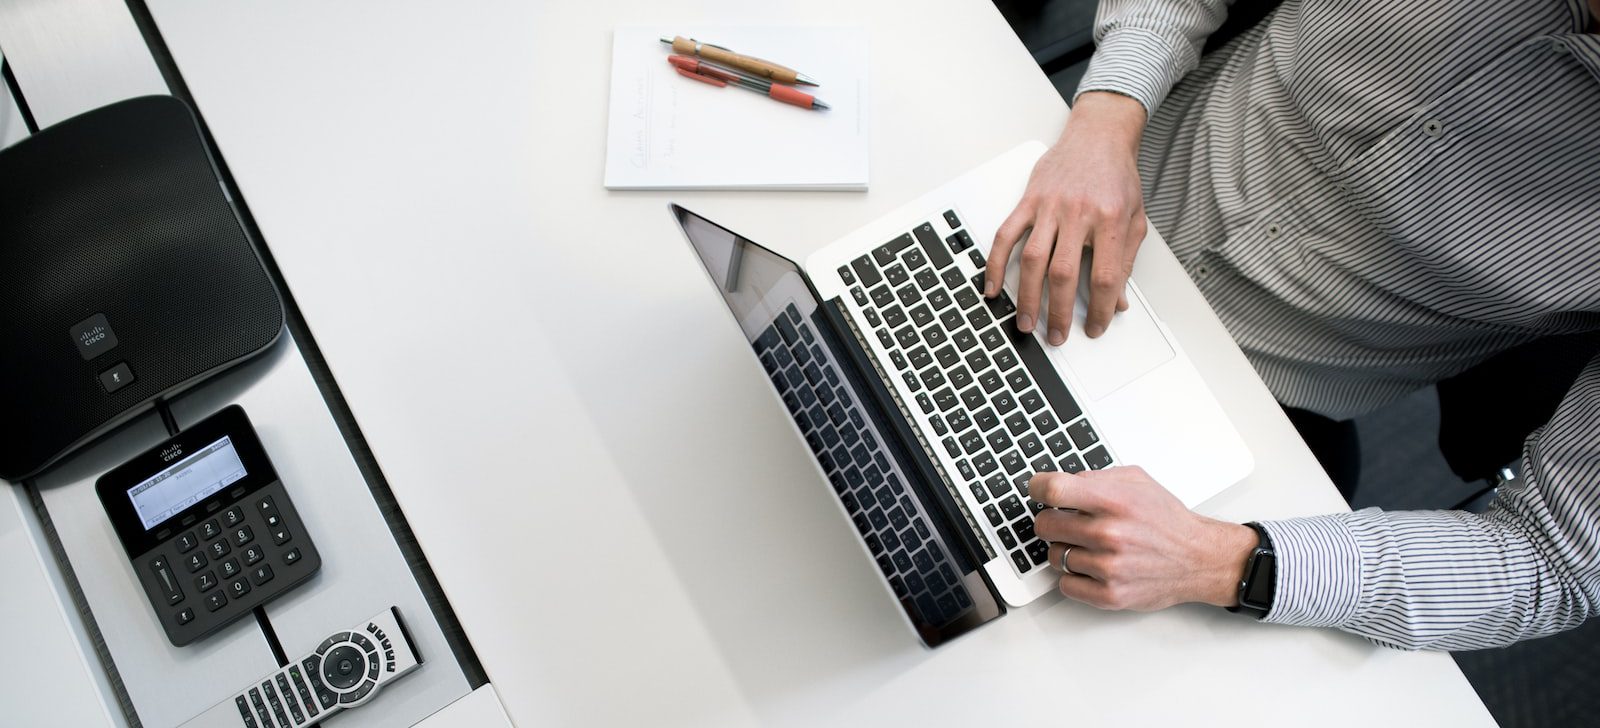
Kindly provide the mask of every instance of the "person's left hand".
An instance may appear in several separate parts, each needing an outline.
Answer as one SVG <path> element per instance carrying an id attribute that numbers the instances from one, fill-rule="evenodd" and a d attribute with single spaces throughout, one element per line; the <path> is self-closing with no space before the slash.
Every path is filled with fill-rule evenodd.
<path id="1" fill-rule="evenodd" d="M 1067 566 L 1071 572 L 1062 576 L 1058 587 L 1066 596 L 1102 609 L 1156 610 L 1184 602 L 1202 602 L 1219 606 L 1236 606 L 1238 588 L 1248 555 L 1258 539 L 1252 528 L 1196 515 L 1139 467 L 1117 467 L 1074 474 L 1052 472 L 1035 474 L 1030 482 L 1030 498 L 1050 507 L 1037 514 L 1036 535 L 1051 543 L 1048 563 L 1059 571 L 1063 552 L 1070 545 Z"/>

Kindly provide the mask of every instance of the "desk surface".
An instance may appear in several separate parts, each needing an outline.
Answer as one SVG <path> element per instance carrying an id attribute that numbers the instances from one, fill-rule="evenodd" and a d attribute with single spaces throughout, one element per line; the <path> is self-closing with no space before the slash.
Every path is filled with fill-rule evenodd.
<path id="1" fill-rule="evenodd" d="M 1112 614 L 1048 597 L 934 653 L 916 646 L 788 422 L 664 208 L 673 199 L 796 258 L 1027 138 L 1052 139 L 1067 108 L 988 1 L 946 0 L 917 6 L 840 0 L 787 3 L 710 2 L 679 10 L 658 2 L 478 3 L 468 12 L 438 3 L 236 4 L 151 0 L 153 13 L 351 407 L 513 720 L 521 724 L 950 724 L 966 720 L 1190 725 L 1234 723 L 1247 682 L 1255 705 L 1304 725 L 1493 723 L 1447 655 L 1397 653 L 1336 632 L 1261 626 L 1218 610 L 1191 606 L 1148 615 Z M 601 188 L 611 28 L 620 23 L 787 24 L 862 24 L 870 30 L 874 106 L 870 193 L 609 192 Z M 1135 276 L 1189 351 L 1257 456 L 1255 474 L 1201 509 L 1233 520 L 1325 512 L 1344 506 L 1163 244 L 1151 242 L 1143 250 Z"/>

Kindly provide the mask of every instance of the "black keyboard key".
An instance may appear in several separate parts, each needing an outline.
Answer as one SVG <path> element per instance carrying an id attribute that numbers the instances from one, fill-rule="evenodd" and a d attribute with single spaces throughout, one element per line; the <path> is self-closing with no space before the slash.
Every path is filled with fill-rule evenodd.
<path id="1" fill-rule="evenodd" d="M 935 290 L 927 293 L 927 301 L 933 306 L 935 310 L 942 310 L 951 305 L 952 301 L 947 293 L 942 290 Z"/>
<path id="2" fill-rule="evenodd" d="M 930 590 L 936 593 L 941 592 L 949 586 L 949 583 L 943 575 L 937 570 L 931 570 L 927 576 L 926 583 Z M 945 605 L 943 601 L 945 597 L 940 596 L 940 606 L 942 610 Z"/>
<path id="3" fill-rule="evenodd" d="M 1026 509 L 1017 496 L 1011 495 L 998 503 L 1001 513 L 1009 520 L 1016 519 L 1025 513 Z"/>
<path id="4" fill-rule="evenodd" d="M 935 570 L 935 563 L 930 553 L 931 548 L 926 548 L 917 552 L 912 558 L 918 572 L 924 574 L 929 574 Z"/>
<path id="5" fill-rule="evenodd" d="M 898 370 L 905 370 L 909 365 L 904 356 L 897 350 L 892 350 L 890 354 L 891 361 Z"/>
<path id="6" fill-rule="evenodd" d="M 1010 489 L 1008 482 L 1003 475 L 996 473 L 983 482 L 990 497 L 999 498 L 1009 493 Z M 979 500 L 986 501 L 987 497 Z"/>
<path id="7" fill-rule="evenodd" d="M 905 574 L 904 581 L 909 591 L 913 594 L 923 591 L 925 585 L 922 577 L 914 572 Z"/>
<path id="8" fill-rule="evenodd" d="M 1051 412 L 1047 411 L 1042 411 L 1033 417 L 1032 422 L 1039 433 L 1046 434 L 1052 433 L 1059 425 Z M 1026 409 L 1027 395 L 1024 395 L 1023 400 Z"/>
<path id="9" fill-rule="evenodd" d="M 908 352 L 908 359 L 913 368 L 920 369 L 930 366 L 933 360 L 932 356 L 927 348 L 921 347 Z"/>
<path id="10" fill-rule="evenodd" d="M 954 295 L 956 301 L 962 309 L 970 309 L 979 304 L 980 298 L 979 294 L 968 288 L 963 287 L 956 290 Z"/>
<path id="11" fill-rule="evenodd" d="M 892 305 L 885 308 L 882 313 L 883 321 L 892 328 L 896 328 L 905 323 L 907 319 L 903 310 L 898 305 Z"/>
<path id="12" fill-rule="evenodd" d="M 902 259 L 909 270 L 916 271 L 926 265 L 927 261 L 924 255 L 916 248 L 912 248 L 906 252 Z M 919 276 L 917 280 L 921 280 Z"/>
<path id="13" fill-rule="evenodd" d="M 930 416 L 930 422 L 937 435 L 943 435 L 948 434 L 949 430 L 943 418 L 936 414 Z"/>
<path id="14" fill-rule="evenodd" d="M 873 555 L 876 556 L 883 554 L 885 550 L 879 538 L 876 534 L 869 534 L 865 537 L 864 541 Z"/>
<path id="15" fill-rule="evenodd" d="M 1082 411 L 1049 361 L 1043 349 L 1031 335 L 1015 342 L 1016 349 L 1022 360 L 1053 409 L 1061 420 L 1069 422 L 1081 416 Z"/>
<path id="16" fill-rule="evenodd" d="M 1084 453 L 1084 460 L 1091 469 L 1098 470 L 1106 467 L 1112 464 L 1113 460 L 1104 446 L 1097 446 L 1092 449 Z"/>
<path id="17" fill-rule="evenodd" d="M 878 329 L 875 333 L 880 342 L 885 349 L 891 349 L 895 348 L 895 342 L 886 329 Z"/>
<path id="18" fill-rule="evenodd" d="M 930 269 L 922 269 L 915 274 L 914 279 L 918 287 L 924 291 L 927 291 L 939 285 L 939 280 L 937 275 Z"/>
<path id="19" fill-rule="evenodd" d="M 952 251 L 959 253 L 973 247 L 974 242 L 969 233 L 965 230 L 959 230 L 945 239 Z"/>
<path id="20" fill-rule="evenodd" d="M 1001 463 L 1007 473 L 1014 475 L 1025 470 L 1026 464 L 1022 457 L 1016 451 L 1012 451 L 1004 454 L 1001 459 Z"/>
<path id="21" fill-rule="evenodd" d="M 982 449 L 983 445 L 983 436 L 975 430 L 971 430 L 962 434 L 960 440 L 963 450 L 970 455 L 976 453 Z"/>
<path id="22" fill-rule="evenodd" d="M 1003 415 L 1015 409 L 1016 405 L 1015 401 L 1009 392 L 1002 390 L 993 397 L 993 402 L 998 412 Z"/>
<path id="23" fill-rule="evenodd" d="M 956 214 L 953 210 L 946 210 L 943 215 L 945 221 L 948 227 L 955 229 L 961 227 L 960 221 Z"/>
<path id="24" fill-rule="evenodd" d="M 1000 541 L 1004 548 L 1008 550 L 1014 549 L 1019 545 L 1009 528 L 1002 526 L 997 529 L 997 534 Z"/>
<path id="25" fill-rule="evenodd" d="M 924 223 L 913 229 L 913 233 L 935 268 L 942 269 L 950 265 L 952 261 L 949 253 L 930 223 Z"/>
<path id="26" fill-rule="evenodd" d="M 998 417 L 991 408 L 984 408 L 974 413 L 974 418 L 982 431 L 986 432 L 998 426 L 1000 421 Z"/>
<path id="27" fill-rule="evenodd" d="M 896 290 L 896 295 L 899 301 L 908 308 L 921 300 L 921 295 L 913 285 L 906 285 Z"/>
<path id="28" fill-rule="evenodd" d="M 874 304 L 880 307 L 886 307 L 894 302 L 894 295 L 891 289 L 887 286 L 880 286 L 871 291 L 871 298 Z"/>
<path id="29" fill-rule="evenodd" d="M 903 580 L 899 576 L 894 576 L 889 579 L 890 584 L 897 597 L 902 599 L 907 598 L 910 594 Z"/>
<path id="30" fill-rule="evenodd" d="M 979 387 L 973 386 L 960 394 L 963 403 L 969 411 L 982 406 L 988 400 Z"/>
<path id="31" fill-rule="evenodd" d="M 936 347 L 948 340 L 948 334 L 942 329 L 936 326 L 932 326 L 927 328 L 923 329 L 923 336 L 930 346 Z"/>
<path id="32" fill-rule="evenodd" d="M 870 326 L 876 327 L 882 324 L 880 317 L 874 309 L 869 308 L 864 311 L 864 316 Z"/>
<path id="33" fill-rule="evenodd" d="M 960 289 L 962 285 L 966 281 L 964 274 L 957 268 L 950 268 L 943 273 L 941 277 L 947 288 L 953 291 Z"/>
<path id="34" fill-rule="evenodd" d="M 852 521 L 862 535 L 871 533 L 872 529 L 869 520 L 865 514 L 860 512 L 855 512 L 852 516 Z"/>
<path id="35" fill-rule="evenodd" d="M 981 371 L 989 366 L 990 361 L 986 353 L 980 349 L 967 354 L 965 360 L 968 366 L 972 371 L 977 372 Z"/>
<path id="36" fill-rule="evenodd" d="M 1029 560 L 1022 550 L 1019 550 L 1011 552 L 1011 557 L 1019 572 L 1025 573 L 1032 569 L 1033 565 Z"/>
<path id="37" fill-rule="evenodd" d="M 986 393 L 993 393 L 1003 386 L 1003 381 L 1000 375 L 994 371 L 988 371 L 981 374 L 976 379 Z"/>
<path id="38" fill-rule="evenodd" d="M 982 268 L 986 265 L 986 261 L 983 255 L 975 248 L 968 251 L 969 258 L 975 267 Z"/>
<path id="39" fill-rule="evenodd" d="M 926 326 L 932 321 L 934 317 L 930 309 L 925 305 L 918 305 L 908 311 L 911 322 L 920 328 Z"/>
<path id="40" fill-rule="evenodd" d="M 893 554 L 892 559 L 892 565 L 902 572 L 908 572 L 912 571 L 913 565 L 911 559 L 904 551 Z"/>
<path id="41" fill-rule="evenodd" d="M 908 371 L 901 374 L 908 388 L 914 392 L 921 388 L 921 384 L 914 372 Z"/>
<path id="42" fill-rule="evenodd" d="M 986 288 L 986 273 L 984 270 L 986 263 L 981 263 L 976 266 L 980 269 L 978 273 L 973 276 L 970 280 L 971 286 L 979 295 L 983 294 Z"/>
<path id="43" fill-rule="evenodd" d="M 894 262 L 899 253 L 912 245 L 914 239 L 908 234 L 904 234 L 880 246 L 872 252 L 873 258 L 881 266 L 888 266 Z"/>
<path id="44" fill-rule="evenodd" d="M 1071 451 L 1072 447 L 1065 433 L 1063 432 L 1057 432 L 1047 438 L 1046 442 L 1052 453 L 1059 457 Z"/>
<path id="45" fill-rule="evenodd" d="M 970 311 L 967 316 L 967 320 L 974 330 L 982 330 L 988 325 L 994 321 L 986 308 L 982 307 L 978 307 Z"/>
<path id="46" fill-rule="evenodd" d="M 1030 466 L 1035 473 L 1044 472 L 1054 472 L 1058 470 L 1056 463 L 1047 455 L 1041 455 L 1033 461 Z"/>
<path id="47" fill-rule="evenodd" d="M 950 383 L 957 388 L 964 388 L 971 384 L 973 380 L 971 376 L 963 366 L 958 365 L 950 370 L 949 377 Z"/>
<path id="48" fill-rule="evenodd" d="M 943 437 L 941 443 L 951 458 L 961 457 L 961 451 L 955 438 L 953 437 Z"/>
<path id="49" fill-rule="evenodd" d="M 1031 383 L 1025 371 L 1019 369 L 1008 374 L 1005 378 L 1007 382 L 1011 387 L 1013 392 L 1022 392 L 1028 389 Z"/>
<path id="50" fill-rule="evenodd" d="M 986 440 L 990 446 L 991 450 L 997 452 L 1002 452 L 1006 450 L 1011 446 L 1012 442 L 1011 438 L 1006 432 L 1004 428 L 997 428 L 986 436 Z"/>
<path id="51" fill-rule="evenodd" d="M 963 320 L 958 311 L 952 309 L 945 312 L 939 316 L 939 320 L 946 330 L 953 333 L 963 328 Z"/>
<path id="52" fill-rule="evenodd" d="M 1016 311 L 1016 309 L 1009 296 L 1005 291 L 1001 291 L 997 296 L 991 299 L 987 299 L 986 303 L 992 315 L 997 319 L 1003 319 Z"/>
<path id="53" fill-rule="evenodd" d="M 1085 449 L 1098 442 L 1098 437 L 1087 419 L 1079 419 L 1068 426 L 1066 430 L 1073 442 L 1079 450 Z"/>
<path id="54" fill-rule="evenodd" d="M 1048 555 L 1048 544 L 1042 541 L 1036 540 L 1029 544 L 1026 548 L 1029 559 L 1036 565 L 1044 563 Z"/>
<path id="55" fill-rule="evenodd" d="M 909 349 L 917 345 L 920 340 L 913 326 L 908 325 L 895 332 L 894 336 L 902 348 Z"/>
<path id="56" fill-rule="evenodd" d="M 892 287 L 898 287 L 906 283 L 909 279 L 909 275 L 902 265 L 898 263 L 888 267 L 885 271 L 885 279 Z"/>
<path id="57" fill-rule="evenodd" d="M 880 508 L 875 510 L 868 514 L 868 519 L 874 530 L 880 530 L 888 524 L 888 518 L 884 511 Z"/>
<path id="58" fill-rule="evenodd" d="M 991 327 L 980 334 L 979 338 L 988 350 L 993 351 L 1002 347 L 1005 342 L 1005 336 L 996 328 Z"/>
<path id="59" fill-rule="evenodd" d="M 848 266 L 842 266 L 838 269 L 838 273 L 845 284 L 849 285 L 855 283 L 855 277 Z"/>
<path id="60" fill-rule="evenodd" d="M 864 307 L 868 305 L 869 300 L 863 289 L 859 286 L 855 286 L 851 288 L 851 295 L 857 303 L 859 305 Z"/>
<path id="61" fill-rule="evenodd" d="M 926 386 L 930 389 L 938 388 L 945 384 L 945 378 L 942 372 L 935 367 L 930 367 L 919 374 Z"/>
<path id="62" fill-rule="evenodd" d="M 959 432 L 966 430 L 971 424 L 971 420 L 966 411 L 957 411 L 951 413 L 947 416 L 947 420 L 954 431 Z"/>
<path id="63" fill-rule="evenodd" d="M 1019 540 L 1025 543 L 1036 539 L 1033 518 L 1025 516 L 1014 523 L 1012 527 Z"/>
<path id="64" fill-rule="evenodd" d="M 959 400 L 951 388 L 946 387 L 933 395 L 933 400 L 941 412 L 948 412 L 958 404 Z M 954 428 L 958 431 L 964 428 Z"/>
<path id="65" fill-rule="evenodd" d="M 854 260 L 851 265 L 863 285 L 869 287 L 875 285 L 882 280 L 881 275 L 872 261 L 868 256 L 864 255 Z"/>
<path id="66" fill-rule="evenodd" d="M 888 551 L 893 551 L 899 549 L 901 545 L 901 537 L 894 531 L 885 531 L 881 536 L 881 542 L 884 549 Z"/>
<path id="67" fill-rule="evenodd" d="M 982 452 L 973 459 L 973 464 L 979 474 L 986 476 L 996 470 L 999 466 L 991 454 L 987 452 Z"/>
<path id="68" fill-rule="evenodd" d="M 1019 495 L 1025 499 L 1029 497 L 1030 480 L 1032 476 L 1031 472 L 1013 476 L 1013 485 Z"/>
<path id="69" fill-rule="evenodd" d="M 995 363 L 998 369 L 1003 372 L 1010 370 L 1017 365 L 1018 361 L 1017 357 L 1009 350 L 1003 350 L 995 354 Z M 1032 340 L 1030 336 L 1029 340 Z"/>
<path id="70" fill-rule="evenodd" d="M 976 474 L 967 460 L 958 460 L 956 464 L 958 472 L 964 480 L 971 480 L 976 478 Z"/>
<path id="71" fill-rule="evenodd" d="M 959 349 L 963 351 L 971 350 L 977 345 L 978 341 L 970 331 L 964 329 L 956 332 L 952 338 Z"/>
<path id="72" fill-rule="evenodd" d="M 943 367 L 947 369 L 957 364 L 960 360 L 960 356 L 953 346 L 946 346 L 933 353 L 934 357 L 939 363 Z"/>
<path id="73" fill-rule="evenodd" d="M 968 484 L 969 491 L 971 492 L 976 502 L 980 504 L 986 503 L 990 500 L 990 496 L 987 490 L 981 482 L 973 482 Z"/>
<path id="74" fill-rule="evenodd" d="M 1013 436 L 1018 436 L 1027 429 L 1029 423 L 1026 417 L 1020 412 L 1015 412 L 1004 418 L 1004 422 L 1007 428 Z"/>
<path id="75" fill-rule="evenodd" d="M 799 334 L 793 323 L 789 321 L 787 317 L 780 317 L 774 322 L 783 341 L 792 346 L 798 342 L 799 338 Z"/>
<path id="76" fill-rule="evenodd" d="M 999 527 L 1005 521 L 997 506 L 993 504 L 989 504 L 983 508 L 983 512 L 991 526 Z"/>
<path id="77" fill-rule="evenodd" d="M 1066 457 L 1062 459 L 1060 464 L 1062 472 L 1073 473 L 1077 473 L 1085 471 L 1085 466 L 1082 460 L 1075 454 Z"/>
<path id="78" fill-rule="evenodd" d="M 1043 453 L 1044 447 L 1037 435 L 1030 433 L 1018 440 L 1017 444 L 1024 457 L 1033 458 L 1038 456 Z"/>

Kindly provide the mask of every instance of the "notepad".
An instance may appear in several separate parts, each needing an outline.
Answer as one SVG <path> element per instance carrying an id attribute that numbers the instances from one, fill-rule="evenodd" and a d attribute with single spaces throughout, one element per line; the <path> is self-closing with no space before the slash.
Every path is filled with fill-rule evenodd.
<path id="1" fill-rule="evenodd" d="M 698 27 L 628 26 L 614 31 L 605 186 L 609 189 L 698 189 L 865 190 L 868 182 L 867 34 L 863 28 L 819 27 Z M 720 88 L 680 76 L 666 60 L 673 51 L 658 39 L 677 35 L 696 39 L 791 67 L 818 80 L 820 87 L 799 87 L 831 106 L 829 111 L 814 111 L 778 102 L 758 93 L 731 86 Z"/>

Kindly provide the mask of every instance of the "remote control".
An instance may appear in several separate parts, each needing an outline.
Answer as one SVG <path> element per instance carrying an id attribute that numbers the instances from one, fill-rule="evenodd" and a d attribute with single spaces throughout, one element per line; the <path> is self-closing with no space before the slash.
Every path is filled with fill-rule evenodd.
<path id="1" fill-rule="evenodd" d="M 250 728 L 300 728 L 318 723 L 339 712 L 360 706 L 373 698 L 380 688 L 421 666 L 422 660 L 404 630 L 397 611 L 392 606 L 353 629 L 333 633 L 314 650 L 261 678 L 244 690 L 187 722 L 184 726 L 226 726 Z"/>

